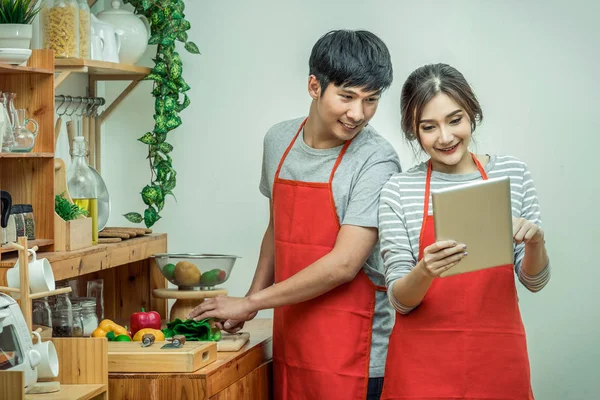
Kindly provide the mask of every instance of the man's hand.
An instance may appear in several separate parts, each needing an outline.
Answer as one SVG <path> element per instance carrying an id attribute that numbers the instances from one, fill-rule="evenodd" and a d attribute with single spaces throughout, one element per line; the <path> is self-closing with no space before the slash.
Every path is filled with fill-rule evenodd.
<path id="1" fill-rule="evenodd" d="M 246 297 L 242 297 L 216 296 L 218 297 L 206 299 L 189 313 L 187 317 L 198 321 L 207 318 L 212 318 L 224 320 L 231 320 L 246 321 L 256 317 L 256 311 L 252 310 L 250 306 L 250 300 Z"/>

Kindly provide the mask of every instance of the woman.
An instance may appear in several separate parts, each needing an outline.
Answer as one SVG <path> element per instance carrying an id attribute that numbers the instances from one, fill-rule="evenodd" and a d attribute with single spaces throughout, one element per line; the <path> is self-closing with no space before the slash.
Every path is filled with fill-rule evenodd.
<path id="1" fill-rule="evenodd" d="M 536 191 L 527 166 L 516 158 L 508 156 L 473 155 L 468 149 L 475 127 L 482 119 L 482 110 L 471 88 L 459 71 L 444 63 L 420 67 L 409 76 L 402 89 L 402 127 L 409 141 L 416 141 L 424 152 L 430 157 L 428 161 L 392 177 L 383 188 L 380 201 L 379 224 L 382 255 L 384 259 L 389 298 L 398 313 L 390 340 L 382 399 L 533 399 L 525 333 L 519 311 L 514 272 L 525 287 L 534 292 L 543 288 L 549 280 L 549 262 L 545 246 Z M 514 239 L 514 265 L 508 265 L 442 278 L 438 277 L 468 256 L 467 244 L 450 241 L 435 242 L 430 190 L 444 188 L 477 180 L 503 176 L 510 176 Z"/>

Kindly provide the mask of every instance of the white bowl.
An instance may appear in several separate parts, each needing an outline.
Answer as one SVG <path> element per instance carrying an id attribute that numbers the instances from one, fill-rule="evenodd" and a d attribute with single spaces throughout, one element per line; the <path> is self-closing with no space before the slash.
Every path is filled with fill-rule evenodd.
<path id="1" fill-rule="evenodd" d="M 20 65 L 28 61 L 32 53 L 32 49 L 16 49 L 0 48 L 0 63 L 10 64 L 15 65 Z"/>

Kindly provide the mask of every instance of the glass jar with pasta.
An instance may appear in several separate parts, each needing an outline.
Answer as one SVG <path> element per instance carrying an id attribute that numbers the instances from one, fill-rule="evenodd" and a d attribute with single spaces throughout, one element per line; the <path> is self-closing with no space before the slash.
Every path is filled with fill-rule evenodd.
<path id="1" fill-rule="evenodd" d="M 88 0 L 78 0 L 79 6 L 79 37 L 80 57 L 86 59 L 91 59 L 91 13 L 90 8 L 88 4 Z"/>
<path id="2" fill-rule="evenodd" d="M 66 58 L 71 57 L 76 58 L 80 57 L 80 30 L 79 25 L 80 13 L 80 9 L 76 0 L 45 0 L 41 10 L 41 18 L 40 20 L 43 39 L 43 48 L 54 50 L 56 58 Z"/>

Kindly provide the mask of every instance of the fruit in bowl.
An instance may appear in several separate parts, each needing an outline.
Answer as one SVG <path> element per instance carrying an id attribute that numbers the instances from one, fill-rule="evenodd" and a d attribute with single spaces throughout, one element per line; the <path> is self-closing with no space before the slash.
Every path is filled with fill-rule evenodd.
<path id="1" fill-rule="evenodd" d="M 164 277 L 173 284 L 178 286 L 183 289 L 198 288 L 210 289 L 225 282 L 229 277 L 234 264 L 238 256 L 218 254 L 173 253 L 161 253 L 153 256 L 159 269 Z"/>

